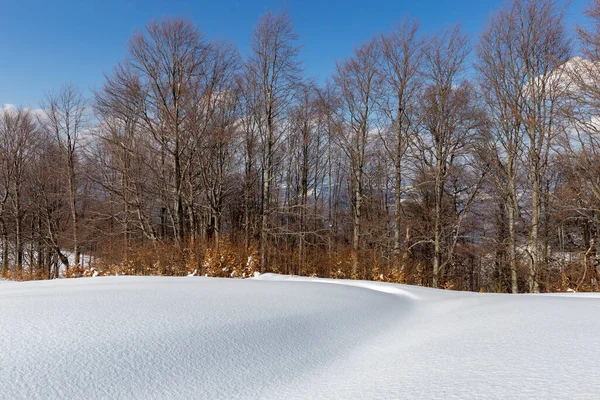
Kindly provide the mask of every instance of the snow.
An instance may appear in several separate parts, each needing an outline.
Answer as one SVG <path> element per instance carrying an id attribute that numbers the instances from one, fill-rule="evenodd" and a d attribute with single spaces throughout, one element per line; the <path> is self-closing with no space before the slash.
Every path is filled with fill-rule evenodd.
<path id="1" fill-rule="evenodd" d="M 572 292 L 559 295 L 500 295 L 454 292 L 383 283 L 292 277 L 264 274 L 245 280 L 198 277 L 103 277 L 33 282 L 0 282 L 0 398 L 47 399 L 51 398 L 224 399 L 259 399 L 536 398 L 597 398 L 600 391 L 600 297 Z"/>

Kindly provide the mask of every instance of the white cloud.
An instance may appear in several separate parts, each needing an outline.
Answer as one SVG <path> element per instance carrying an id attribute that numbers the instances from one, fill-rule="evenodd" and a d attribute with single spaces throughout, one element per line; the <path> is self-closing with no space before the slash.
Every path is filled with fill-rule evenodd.
<path id="1" fill-rule="evenodd" d="M 4 104 L 0 107 L 0 114 L 4 112 L 15 112 L 20 108 L 16 106 L 16 105 L 8 103 Z M 33 115 L 33 116 L 38 118 L 43 119 L 45 118 L 45 115 L 42 109 L 38 108 L 33 108 L 25 107 L 24 110 L 26 110 L 30 111 Z"/>

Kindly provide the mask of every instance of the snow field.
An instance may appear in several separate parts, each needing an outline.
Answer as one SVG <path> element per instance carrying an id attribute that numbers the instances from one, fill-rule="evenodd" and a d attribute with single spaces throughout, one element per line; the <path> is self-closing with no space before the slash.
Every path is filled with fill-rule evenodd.
<path id="1" fill-rule="evenodd" d="M 600 299 L 594 296 L 500 295 L 453 292 L 391 284 L 263 275 L 253 279 L 242 280 L 196 277 L 104 277 L 16 283 L 0 281 L 0 398 L 13 399 L 89 398 L 184 399 L 247 399 L 550 398 L 600 398 Z"/>

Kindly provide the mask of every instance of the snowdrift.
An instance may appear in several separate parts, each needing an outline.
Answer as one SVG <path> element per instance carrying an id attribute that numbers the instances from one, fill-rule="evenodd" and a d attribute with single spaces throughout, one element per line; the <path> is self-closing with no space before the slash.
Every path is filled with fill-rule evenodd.
<path id="1" fill-rule="evenodd" d="M 255 279 L 241 280 L 194 277 L 112 277 L 29 282 L 0 282 L 0 398 L 50 399 L 54 398 L 215 399 L 272 399 L 525 398 L 600 398 L 600 298 L 592 295 L 500 295 L 465 293 L 389 284 L 263 275 Z"/>

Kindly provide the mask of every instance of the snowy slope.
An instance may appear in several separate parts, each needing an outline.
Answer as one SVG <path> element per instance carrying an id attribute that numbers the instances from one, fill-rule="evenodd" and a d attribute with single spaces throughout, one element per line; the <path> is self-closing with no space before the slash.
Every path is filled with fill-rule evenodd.
<path id="1" fill-rule="evenodd" d="M 497 295 L 450 292 L 408 286 L 350 281 L 335 281 L 267 275 L 250 280 L 204 278 L 128 277 L 94 278 L 17 283 L 0 281 L 0 398 L 75 398 L 79 399 L 110 398 L 290 399 L 451 398 L 600 398 L 600 298 L 592 296 Z"/>

